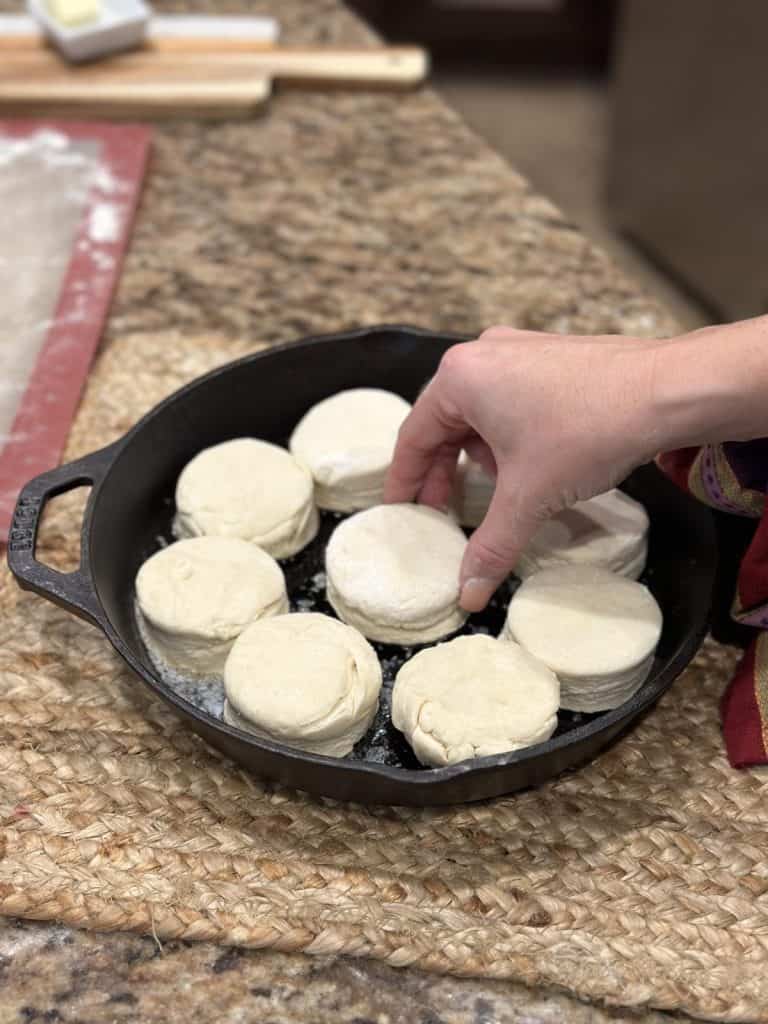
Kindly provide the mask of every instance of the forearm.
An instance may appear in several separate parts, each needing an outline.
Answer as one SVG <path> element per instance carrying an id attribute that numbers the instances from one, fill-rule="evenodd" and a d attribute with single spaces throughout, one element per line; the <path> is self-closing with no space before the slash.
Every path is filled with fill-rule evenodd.
<path id="1" fill-rule="evenodd" d="M 653 362 L 653 415 L 657 416 L 660 447 L 668 449 L 728 441 L 739 441 L 768 436 L 768 316 L 693 332 L 654 346 L 651 355 Z"/>

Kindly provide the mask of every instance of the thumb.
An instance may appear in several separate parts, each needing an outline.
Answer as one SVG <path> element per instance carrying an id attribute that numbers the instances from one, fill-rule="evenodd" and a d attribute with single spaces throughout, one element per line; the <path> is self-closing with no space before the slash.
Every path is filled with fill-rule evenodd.
<path id="1" fill-rule="evenodd" d="M 463 609 L 470 612 L 482 611 L 498 587 L 512 571 L 522 550 L 539 525 L 539 517 L 527 506 L 522 506 L 519 497 L 520 489 L 517 485 L 513 494 L 500 476 L 490 505 L 482 524 L 474 531 L 468 543 L 463 559 L 460 576 L 460 602 Z"/>

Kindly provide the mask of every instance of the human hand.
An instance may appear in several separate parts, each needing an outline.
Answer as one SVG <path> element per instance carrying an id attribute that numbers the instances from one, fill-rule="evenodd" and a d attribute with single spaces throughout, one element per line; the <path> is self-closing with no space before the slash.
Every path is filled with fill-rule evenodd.
<path id="1" fill-rule="evenodd" d="M 385 491 L 386 502 L 419 501 L 440 508 L 449 505 L 454 486 L 457 460 L 462 448 L 496 477 L 496 490 L 485 519 L 469 540 L 461 571 L 461 605 L 468 611 L 480 611 L 514 566 L 520 553 L 541 522 L 565 507 L 615 486 L 636 466 L 653 458 L 664 444 L 654 406 L 656 353 L 666 343 L 615 336 L 572 337 L 495 327 L 484 332 L 478 340 L 454 346 L 446 352 L 437 371 L 402 426 Z"/>

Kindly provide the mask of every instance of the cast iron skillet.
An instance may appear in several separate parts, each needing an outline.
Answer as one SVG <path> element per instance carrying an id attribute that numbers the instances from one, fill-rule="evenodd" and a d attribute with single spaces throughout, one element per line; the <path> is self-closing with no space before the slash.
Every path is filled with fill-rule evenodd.
<path id="1" fill-rule="evenodd" d="M 336 759 L 297 751 L 253 737 L 216 719 L 176 693 L 156 673 L 138 634 L 133 610 L 133 581 L 140 564 L 158 547 L 158 536 L 168 536 L 175 482 L 184 465 L 202 448 L 236 436 L 251 435 L 284 444 L 296 421 L 313 403 L 345 387 L 374 386 L 390 389 L 412 400 L 435 369 L 443 352 L 459 339 L 409 328 L 382 326 L 308 340 L 250 356 L 200 378 L 161 403 L 120 440 L 106 448 L 33 479 L 19 496 L 8 546 L 9 565 L 21 586 L 36 592 L 98 626 L 139 678 L 207 741 L 250 770 L 293 787 L 342 800 L 428 805 L 477 800 L 529 787 L 592 758 L 665 691 L 695 653 L 706 631 L 715 567 L 715 541 L 709 512 L 681 494 L 653 466 L 637 470 L 624 485 L 627 492 L 644 503 L 652 519 L 647 581 L 664 611 L 664 630 L 651 676 L 636 695 L 618 709 L 593 716 L 561 715 L 560 731 L 550 740 L 519 752 L 483 758 L 440 769 L 422 769 L 391 725 L 384 732 L 385 757 L 369 761 L 365 743 L 355 759 Z M 35 560 L 35 543 L 40 515 L 48 499 L 82 484 L 93 484 L 83 524 L 80 568 L 74 573 L 60 574 Z M 285 566 L 291 588 L 301 587 L 308 573 L 316 572 L 322 551 Z M 400 663 L 404 652 L 391 648 L 381 653 Z"/>

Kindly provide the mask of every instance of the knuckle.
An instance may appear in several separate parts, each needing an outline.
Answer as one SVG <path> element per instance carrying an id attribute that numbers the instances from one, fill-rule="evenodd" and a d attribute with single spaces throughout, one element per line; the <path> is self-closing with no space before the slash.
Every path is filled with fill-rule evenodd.
<path id="1" fill-rule="evenodd" d="M 461 343 L 453 346 L 446 351 L 441 358 L 439 370 L 444 375 L 451 377 L 462 373 L 466 365 L 468 357 L 468 343 Z"/>
<path id="2" fill-rule="evenodd" d="M 485 362 L 485 355 L 482 348 L 477 347 L 475 342 L 466 342 L 452 347 L 444 355 L 441 361 L 440 370 L 441 376 L 449 388 L 453 386 L 475 378 Z"/>
<path id="3" fill-rule="evenodd" d="M 477 341 L 484 341 L 495 340 L 501 335 L 505 334 L 511 329 L 502 325 L 493 325 L 490 327 L 485 329 L 478 337 Z"/>

